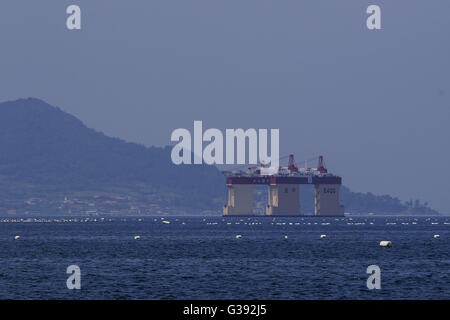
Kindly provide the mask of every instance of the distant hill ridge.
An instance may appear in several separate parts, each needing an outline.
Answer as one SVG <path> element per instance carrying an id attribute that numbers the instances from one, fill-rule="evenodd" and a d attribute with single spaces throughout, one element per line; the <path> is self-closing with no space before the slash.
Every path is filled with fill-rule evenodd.
<path id="1" fill-rule="evenodd" d="M 225 191 L 224 178 L 216 167 L 204 165 L 187 165 L 175 166 L 170 159 L 170 148 L 147 147 L 106 136 L 102 133 L 86 127 L 79 119 L 38 99 L 30 98 L 0 103 L 0 212 L 37 212 L 37 207 L 40 211 L 63 213 L 66 208 L 58 202 L 66 196 L 80 192 L 106 192 L 125 195 L 129 198 L 132 207 L 155 203 L 164 208 L 170 207 L 195 211 L 209 210 L 219 212 L 225 201 Z M 437 213 L 421 203 L 403 204 L 397 199 L 387 196 L 377 196 L 370 194 L 353 193 L 343 187 L 342 201 L 348 211 L 354 209 L 360 212 L 379 212 L 390 210 L 394 213 L 406 212 L 415 213 Z M 25 204 L 31 198 L 40 198 L 41 204 Z"/>

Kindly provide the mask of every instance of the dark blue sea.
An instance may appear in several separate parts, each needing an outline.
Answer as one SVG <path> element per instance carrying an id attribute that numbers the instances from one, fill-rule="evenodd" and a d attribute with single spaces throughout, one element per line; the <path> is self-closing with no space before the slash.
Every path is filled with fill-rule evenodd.
<path id="1" fill-rule="evenodd" d="M 0 219 L 0 299 L 450 299 L 450 217 L 428 217 L 278 218 L 263 217 L 241 218 L 201 217 L 165 217 L 97 218 L 40 218 L 34 219 L 6 218 Z M 65 271 L 70 264 L 81 268 L 81 290 L 69 290 L 65 283 L 69 276 Z M 365 272 L 369 265 L 379 265 L 381 272 L 381 289 L 369 290 L 365 284 L 369 275 Z M 379 247 L 380 240 L 392 241 L 392 248 Z"/>

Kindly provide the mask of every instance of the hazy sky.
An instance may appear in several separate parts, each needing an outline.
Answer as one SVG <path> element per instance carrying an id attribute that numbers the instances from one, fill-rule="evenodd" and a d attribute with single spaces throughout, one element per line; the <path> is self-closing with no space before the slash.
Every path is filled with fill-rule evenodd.
<path id="1" fill-rule="evenodd" d="M 149 145 L 170 145 L 170 134 L 177 127 L 192 129 L 194 120 L 203 120 L 204 128 L 280 128 L 281 155 L 294 153 L 298 161 L 319 154 L 324 154 L 326 163 L 333 172 L 343 175 L 343 182 L 353 190 L 398 196 L 405 201 L 411 197 L 429 201 L 433 207 L 450 214 L 450 168 L 449 129 L 450 109 L 450 0 L 413 1 L 349 0 L 268 1 L 257 0 L 0 0 L 0 101 L 26 97 L 40 98 L 78 117 L 89 126 L 110 135 Z M 382 10 L 382 31 L 369 31 L 366 27 L 366 9 L 369 4 L 379 4 Z M 78 4 L 82 11 L 82 31 L 69 31 L 66 27 L 66 6 Z"/>

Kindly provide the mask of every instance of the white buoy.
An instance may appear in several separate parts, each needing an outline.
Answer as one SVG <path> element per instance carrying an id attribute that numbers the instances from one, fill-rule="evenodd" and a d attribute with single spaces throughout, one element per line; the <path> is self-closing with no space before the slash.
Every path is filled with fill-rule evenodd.
<path id="1" fill-rule="evenodd" d="M 241 239 L 242 237 L 242 235 L 236 235 L 236 239 Z"/>
<path id="2" fill-rule="evenodd" d="M 380 241 L 380 244 L 379 245 L 383 247 L 392 247 L 392 245 L 391 241 Z"/>
<path id="3" fill-rule="evenodd" d="M 288 239 L 288 236 L 286 235 L 283 237 L 286 239 Z"/>
<path id="4" fill-rule="evenodd" d="M 435 234 L 434 237 L 435 238 L 439 238 L 441 236 L 439 234 Z"/>
<path id="5" fill-rule="evenodd" d="M 20 239 L 20 236 L 17 235 L 13 238 L 16 240 Z"/>
<path id="6" fill-rule="evenodd" d="M 135 238 L 133 239 L 138 240 L 142 238 L 138 235 L 133 237 Z"/>
<path id="7" fill-rule="evenodd" d="M 325 234 L 321 234 L 320 237 L 321 239 L 326 238 L 326 235 Z"/>

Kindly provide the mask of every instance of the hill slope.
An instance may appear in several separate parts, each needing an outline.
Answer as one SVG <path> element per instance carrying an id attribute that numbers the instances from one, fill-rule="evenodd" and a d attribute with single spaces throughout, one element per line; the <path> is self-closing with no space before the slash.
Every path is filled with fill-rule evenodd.
<path id="1" fill-rule="evenodd" d="M 31 213 L 48 214 L 98 212 L 112 212 L 145 214 L 174 212 L 175 213 L 210 211 L 219 212 L 225 202 L 225 191 L 224 178 L 217 168 L 205 165 L 175 166 L 170 159 L 170 148 L 147 147 L 115 138 L 108 137 L 101 133 L 86 127 L 80 120 L 69 114 L 38 99 L 22 99 L 15 101 L 0 103 L 0 214 L 9 213 Z M 343 187 L 342 200 L 347 212 L 437 213 L 422 204 L 403 204 L 397 199 L 386 196 L 381 197 L 370 194 L 354 193 Z M 304 200 L 306 211 L 311 211 L 309 200 Z"/>
<path id="2" fill-rule="evenodd" d="M 108 137 L 101 133 L 88 128 L 78 119 L 38 99 L 23 99 L 12 102 L 0 103 L 0 182 L 18 185 L 20 188 L 45 189 L 66 193 L 80 191 L 111 191 L 116 190 L 128 192 L 137 190 L 154 196 L 154 201 L 166 202 L 176 206 L 186 206 L 196 209 L 207 209 L 213 207 L 217 200 L 222 204 L 224 195 L 223 176 L 216 168 L 208 166 L 174 166 L 170 159 L 170 148 L 147 147 Z M 25 198 L 34 196 L 24 194 Z"/>

